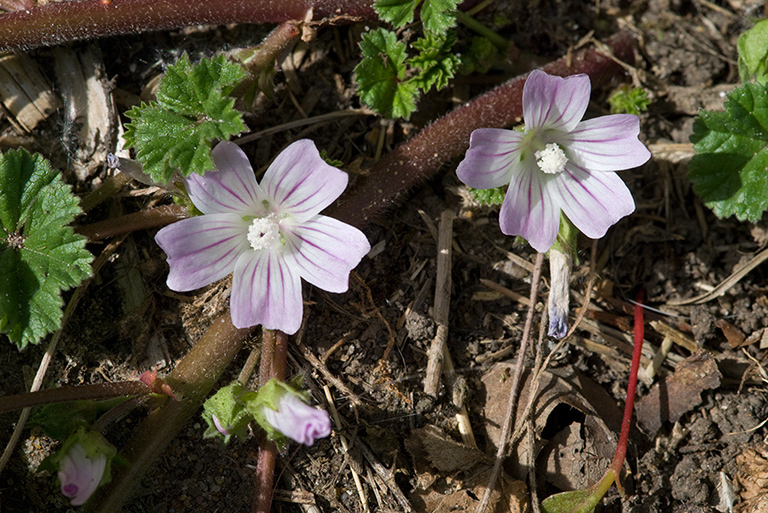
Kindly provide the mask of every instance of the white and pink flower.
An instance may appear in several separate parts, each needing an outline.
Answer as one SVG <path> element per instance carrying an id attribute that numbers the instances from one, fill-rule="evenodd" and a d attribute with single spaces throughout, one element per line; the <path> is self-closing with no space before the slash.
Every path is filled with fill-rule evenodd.
<path id="1" fill-rule="evenodd" d="M 58 476 L 60 481 L 62 494 L 71 499 L 71 504 L 76 506 L 84 504 L 97 488 L 103 478 L 107 463 L 107 456 L 101 453 L 89 458 L 85 447 L 79 443 L 74 443 L 59 462 Z"/>
<path id="2" fill-rule="evenodd" d="M 155 239 L 167 255 L 170 271 L 167 281 L 169 288 L 176 291 L 189 291 L 205 286 L 232 273 L 231 312 L 233 324 L 239 328 L 261 325 L 293 334 L 300 328 L 303 312 L 301 278 L 330 293 L 347 291 L 349 274 L 371 247 L 361 230 L 319 213 L 343 193 L 348 181 L 346 173 L 326 163 L 311 140 L 300 140 L 292 144 L 276 157 L 259 184 L 244 152 L 235 143 L 221 142 L 211 152 L 217 169 L 202 176 L 194 174 L 185 179 L 187 191 L 193 203 L 204 215 L 179 221 L 160 230 Z"/>
<path id="3" fill-rule="evenodd" d="M 264 406 L 264 416 L 267 422 L 276 430 L 285 436 L 299 443 L 309 446 L 313 445 L 315 439 L 327 437 L 331 432 L 331 422 L 327 411 L 315 408 L 307 404 L 294 394 L 286 393 L 278 399 L 277 410 Z"/>
<path id="4" fill-rule="evenodd" d="M 509 185 L 500 213 L 500 226 L 503 234 L 523 236 L 538 252 L 546 252 L 556 240 L 562 212 L 582 232 L 590 238 L 600 238 L 618 220 L 634 211 L 635 206 L 631 193 L 615 172 L 640 166 L 650 158 L 650 152 L 638 139 L 639 121 L 636 115 L 615 114 L 582 121 L 590 98 L 590 80 L 585 74 L 560 78 L 535 69 L 529 76 L 524 86 L 522 99 L 525 128 L 523 132 L 501 129 L 477 129 L 470 136 L 470 147 L 457 169 L 458 178 L 469 186 L 478 189 L 487 189 Z"/>

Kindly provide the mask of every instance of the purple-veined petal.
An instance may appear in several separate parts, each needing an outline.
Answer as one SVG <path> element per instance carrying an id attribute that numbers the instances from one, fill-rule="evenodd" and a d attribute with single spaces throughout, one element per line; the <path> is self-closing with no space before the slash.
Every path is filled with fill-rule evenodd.
<path id="1" fill-rule="evenodd" d="M 290 335 L 295 333 L 301 325 L 303 313 L 303 306 L 300 275 L 282 260 L 281 250 L 262 250 L 243 254 L 235 264 L 230 302 L 232 321 L 236 328 L 246 328 L 260 324 L 267 329 L 278 329 Z"/>
<path id="2" fill-rule="evenodd" d="M 315 439 L 327 437 L 331 432 L 331 424 L 329 415 L 327 411 L 315 408 L 305 403 L 297 397 L 291 394 L 286 394 L 280 399 L 277 411 L 265 406 L 264 411 L 265 418 L 270 425 L 285 436 L 308 446 L 313 445 Z"/>
<path id="3" fill-rule="evenodd" d="M 515 164 L 519 161 L 521 144 L 524 134 L 510 130 L 489 128 L 474 130 L 470 137 L 470 146 L 463 159 L 458 166 L 456 172 L 459 179 L 470 187 L 478 189 L 488 189 L 508 184 L 511 179 Z"/>
<path id="4" fill-rule="evenodd" d="M 601 238 L 611 226 L 623 217 L 634 211 L 635 205 L 630 191 L 616 173 L 610 172 L 592 173 L 576 166 L 572 163 L 568 163 L 565 170 L 558 177 L 553 194 L 559 195 L 561 208 L 570 221 L 583 233 L 588 237 L 595 239 Z"/>
<path id="5" fill-rule="evenodd" d="M 553 196 L 551 187 L 556 175 L 546 175 L 537 169 L 535 162 L 531 159 L 526 166 L 520 166 L 511 181 L 499 215 L 500 227 L 503 233 L 507 235 L 519 235 L 526 239 L 534 249 L 540 252 L 546 252 L 555 241 L 559 229 L 560 219 L 560 211 L 559 204 Z"/>
<path id="6" fill-rule="evenodd" d="M 590 95 L 590 81 L 587 75 L 582 74 L 565 77 L 552 76 L 540 70 L 533 70 L 527 79 L 523 91 L 523 112 L 526 131 L 542 129 L 549 129 L 566 132 L 573 130 L 581 120 L 588 106 Z"/>
<path id="7" fill-rule="evenodd" d="M 257 182 L 251 165 L 247 157 L 237 144 L 225 141 L 218 144 L 212 151 L 212 157 L 217 170 L 207 172 L 203 175 L 193 174 L 185 178 L 185 182 L 189 196 L 196 208 L 205 214 L 229 213 L 248 214 L 256 214 L 264 210 L 260 202 L 266 197 Z"/>
<path id="8" fill-rule="evenodd" d="M 306 220 L 316 215 L 340 196 L 348 184 L 348 177 L 346 173 L 326 163 L 321 157 L 313 141 L 305 139 L 294 142 L 279 154 L 269 167 L 262 180 L 261 186 L 270 200 L 274 202 L 279 212 L 289 214 L 298 220 Z"/>
<path id="9" fill-rule="evenodd" d="M 639 120 L 636 115 L 624 114 L 614 114 L 600 117 L 581 122 L 571 133 L 563 134 L 558 142 L 568 149 L 568 157 L 579 166 L 594 171 L 612 171 L 623 170 L 637 167 L 647 162 L 651 155 L 648 149 L 638 140 L 639 128 Z"/>
<path id="10" fill-rule="evenodd" d="M 348 288 L 349 273 L 370 250 L 370 245 L 364 234 L 356 228 L 330 217 L 319 215 L 294 227 L 289 227 L 283 232 L 286 240 L 285 256 L 286 264 L 296 271 L 308 282 L 324 290 L 336 293 L 345 292 Z"/>
<path id="11" fill-rule="evenodd" d="M 170 289 L 177 291 L 190 291 L 217 281 L 233 271 L 237 259 L 245 252 L 251 250 L 247 239 L 248 225 L 238 214 L 210 214 L 182 220 L 165 227 L 158 232 L 155 239 L 168 256 L 167 260 L 170 268 L 167 284 Z"/>

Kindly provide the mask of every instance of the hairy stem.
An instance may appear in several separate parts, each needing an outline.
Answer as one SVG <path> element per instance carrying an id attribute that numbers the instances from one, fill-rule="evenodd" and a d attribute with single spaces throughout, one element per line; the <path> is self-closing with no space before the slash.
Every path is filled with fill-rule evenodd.
<path id="1" fill-rule="evenodd" d="M 124 396 L 132 396 L 148 394 L 152 391 L 143 383 L 139 381 L 119 382 L 60 387 L 56 388 L 5 396 L 0 397 L 0 413 L 24 408 L 69 401 L 106 399 Z"/>
<path id="2" fill-rule="evenodd" d="M 277 458 L 277 448 L 275 443 L 263 437 L 260 443 L 255 477 L 256 487 L 252 509 L 253 513 L 269 513 L 271 509 L 272 493 L 274 482 L 274 471 Z M 263 337 L 259 379 L 259 385 L 264 386 L 272 377 L 284 382 L 285 378 L 288 336 L 280 331 L 266 330 Z"/>
<path id="3" fill-rule="evenodd" d="M 111 484 L 89 510 L 104 513 L 120 511 L 123 504 L 130 496 L 131 491 L 158 458 L 162 456 L 166 447 L 191 417 L 196 413 L 218 379 L 240 349 L 252 329 L 236 329 L 232 323 L 228 312 L 218 317 L 165 380 L 177 392 L 183 397 L 182 401 L 168 401 L 163 407 L 152 413 L 142 422 L 121 454 L 131 463 L 117 474 Z"/>
<path id="4" fill-rule="evenodd" d="M 220 25 L 232 23 L 278 23 L 290 20 L 302 20 L 311 8 L 315 19 L 342 15 L 367 21 L 377 20 L 371 0 L 297 0 L 285 1 L 263 0 L 227 0 L 222 2 L 177 0 L 85 0 L 72 2 L 51 2 L 27 9 L 19 10 L 0 16 L 0 50 L 28 49 L 40 46 L 56 45 L 78 40 L 151 31 L 173 29 L 192 25 L 209 24 Z"/>
<path id="5" fill-rule="evenodd" d="M 405 196 L 408 190 L 436 174 L 443 164 L 462 155 L 468 149 L 470 132 L 479 128 L 501 128 L 521 122 L 522 113 L 522 90 L 527 76 L 512 79 L 451 112 L 425 128 L 415 136 L 385 156 L 371 168 L 368 176 L 360 180 L 328 210 L 327 214 L 361 228 Z M 590 76 L 593 86 L 604 83 L 623 71 L 622 66 L 608 56 L 595 49 L 585 49 L 573 53 L 569 58 L 561 58 L 543 67 L 547 73 L 562 76 L 584 73 Z M 616 58 L 631 63 L 634 59 L 634 41 L 629 33 L 621 33 L 614 36 L 606 43 Z"/>
<path id="6" fill-rule="evenodd" d="M 143 210 L 137 212 L 78 227 L 76 231 L 87 238 L 90 242 L 135 231 L 161 227 L 188 217 L 186 210 L 178 205 L 166 205 Z"/>

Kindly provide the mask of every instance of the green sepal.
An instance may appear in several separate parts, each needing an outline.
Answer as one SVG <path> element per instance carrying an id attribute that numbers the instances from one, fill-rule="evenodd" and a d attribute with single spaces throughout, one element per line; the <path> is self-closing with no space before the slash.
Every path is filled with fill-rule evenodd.
<path id="1" fill-rule="evenodd" d="M 460 59 L 450 51 L 457 40 L 456 34 L 451 30 L 440 34 L 427 33 L 424 38 L 417 39 L 412 46 L 421 53 L 407 61 L 411 66 L 420 69 L 419 73 L 411 80 L 426 93 L 434 86 L 438 91 L 444 88 L 455 74 L 460 64 Z"/>
<path id="2" fill-rule="evenodd" d="M 218 390 L 218 391 L 204 403 L 202 416 L 208 426 L 204 434 L 204 438 L 222 438 L 226 445 L 233 436 L 245 437 L 247 431 L 247 427 L 252 417 L 240 399 L 246 391 L 240 383 L 233 383 Z M 220 432 L 213 421 L 213 415 L 217 416 L 219 423 L 230 433 L 226 435 Z"/>
<path id="3" fill-rule="evenodd" d="M 113 460 L 117 454 L 117 449 L 110 443 L 98 432 L 81 427 L 68 438 L 66 440 L 55 454 L 47 457 L 41 464 L 39 468 L 42 470 L 46 470 L 58 469 L 61 462 L 67 455 L 70 450 L 74 445 L 78 444 L 82 445 L 86 452 L 86 456 L 90 459 L 94 459 L 103 454 L 106 458 L 106 464 L 99 486 L 107 484 L 111 481 L 111 468 Z"/>
<path id="4" fill-rule="evenodd" d="M 77 285 L 90 276 L 93 257 L 85 248 L 86 238 L 75 233 L 70 224 L 81 211 L 78 198 L 73 195 L 69 186 L 63 182 L 59 172 L 51 168 L 47 160 L 38 154 L 32 155 L 23 149 L 9 151 L 0 156 L 0 292 L 0 333 L 5 333 L 21 350 L 29 343 L 38 343 L 43 337 L 61 326 L 63 301 L 61 292 Z"/>
<path id="5" fill-rule="evenodd" d="M 234 109 L 234 99 L 228 96 L 233 88 L 248 76 L 241 65 L 229 61 L 223 56 L 205 59 L 194 65 L 190 63 L 188 55 L 184 54 L 176 64 L 168 67 L 157 91 L 157 101 L 134 107 L 125 113 L 132 121 L 126 125 L 125 138 L 127 145 L 135 147 L 137 159 L 142 162 L 144 171 L 156 181 L 166 183 L 176 169 L 186 177 L 193 173 L 201 174 L 215 168 L 211 156 L 211 146 L 214 139 L 225 140 L 246 130 L 242 117 L 242 113 Z"/>
<path id="6" fill-rule="evenodd" d="M 468 188 L 469 192 L 476 201 L 484 205 L 499 205 L 503 203 L 505 197 L 507 186 L 488 189 L 480 189 Z"/>
<path id="7" fill-rule="evenodd" d="M 758 221 L 768 206 L 768 181 L 765 176 L 768 165 L 768 89 L 765 85 L 748 83 L 730 92 L 725 103 L 725 112 L 701 111 L 695 120 L 691 139 L 696 153 L 689 163 L 689 175 L 694 191 L 718 217 L 723 218 L 734 215 L 740 220 Z"/>
<path id="8" fill-rule="evenodd" d="M 737 44 L 738 54 L 738 67 L 741 81 L 745 83 L 753 79 L 760 84 L 765 84 L 768 79 L 768 19 L 764 19 L 754 24 L 756 25 L 739 36 Z"/>
<path id="9" fill-rule="evenodd" d="M 394 32 L 379 28 L 362 35 L 360 46 L 363 58 L 354 71 L 359 95 L 362 102 L 377 113 L 389 118 L 408 118 L 415 109 L 415 103 L 418 93 L 417 85 L 406 79 L 406 45 L 402 41 L 398 41 Z"/>
<path id="10" fill-rule="evenodd" d="M 286 437 L 267 422 L 264 412 L 264 408 L 268 408 L 277 411 L 282 397 L 288 394 L 294 395 L 306 403 L 308 398 L 306 393 L 298 391 L 301 384 L 301 377 L 298 377 L 289 384 L 280 381 L 273 378 L 255 392 L 247 392 L 242 395 L 241 400 L 254 419 L 266 433 L 268 438 L 276 443 L 279 447 L 283 447 L 287 441 Z"/>

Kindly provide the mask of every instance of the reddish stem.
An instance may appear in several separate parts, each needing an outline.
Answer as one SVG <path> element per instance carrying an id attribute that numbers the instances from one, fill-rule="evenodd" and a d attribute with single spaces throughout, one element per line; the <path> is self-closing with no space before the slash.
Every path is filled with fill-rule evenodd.
<path id="1" fill-rule="evenodd" d="M 527 74 L 512 79 L 451 112 L 433 123 L 383 158 L 371 168 L 367 177 L 360 180 L 328 211 L 328 215 L 359 227 L 364 226 L 399 200 L 414 186 L 436 174 L 443 164 L 462 155 L 468 149 L 470 132 L 479 128 L 500 128 L 520 123 L 522 115 L 522 92 Z M 547 73 L 562 76 L 584 73 L 590 76 L 593 86 L 604 83 L 623 71 L 622 66 L 597 49 L 585 49 L 574 53 L 570 58 L 561 58 L 543 67 Z M 620 33 L 610 38 L 606 44 L 618 59 L 630 63 L 634 61 L 634 41 L 629 33 Z"/>
<path id="2" fill-rule="evenodd" d="M 128 233 L 135 231 L 161 227 L 188 217 L 186 210 L 178 205 L 166 205 L 143 210 L 137 212 L 78 227 L 77 232 L 84 236 L 91 242 L 113 236 Z"/>
<path id="3" fill-rule="evenodd" d="M 61 387 L 0 397 L 0 412 L 11 411 L 28 407 L 71 401 L 104 399 L 125 396 L 132 396 L 148 394 L 152 391 L 143 383 L 139 381 L 127 381 L 123 382 L 106 383 Z"/>
<path id="4" fill-rule="evenodd" d="M 260 443 L 257 464 L 255 480 L 256 488 L 252 509 L 253 513 L 269 513 L 272 500 L 272 493 L 274 482 L 274 472 L 277 456 L 277 445 L 263 437 Z M 264 386 L 272 377 L 284 382 L 287 356 L 287 335 L 280 331 L 264 330 L 259 377 L 259 385 Z"/>
<path id="5" fill-rule="evenodd" d="M 377 21 L 371 0 L 296 0 L 286 1 L 264 0 L 227 0 L 223 2 L 200 0 L 83 0 L 85 1 L 53 2 L 27 9 L 19 10 L 0 16 L 0 50 L 17 49 L 28 49 L 39 46 L 60 44 L 77 40 L 158 30 L 174 29 L 192 25 L 209 24 L 220 25 L 232 23 L 278 23 L 290 20 L 303 20 L 308 10 L 313 9 L 313 19 L 343 15 L 368 21 Z"/>
<path id="6" fill-rule="evenodd" d="M 621 430 L 620 437 L 613 460 L 610 467 L 615 472 L 617 488 L 621 490 L 619 478 L 620 472 L 623 465 L 627 450 L 628 439 L 631 426 L 631 422 L 633 411 L 638 373 L 642 350 L 644 334 L 643 308 L 642 304 L 645 299 L 645 289 L 640 289 L 636 295 L 636 301 L 634 311 L 634 346 L 633 357 L 631 365 L 624 413 Z"/>

